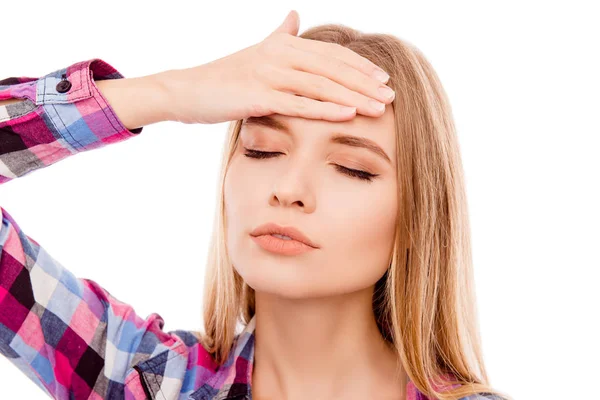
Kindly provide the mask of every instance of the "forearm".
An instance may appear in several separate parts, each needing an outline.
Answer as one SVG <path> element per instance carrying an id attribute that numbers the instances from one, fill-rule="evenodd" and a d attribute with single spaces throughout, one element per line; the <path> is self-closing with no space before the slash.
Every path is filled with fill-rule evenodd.
<path id="1" fill-rule="evenodd" d="M 73 64 L 40 77 L 14 77 L 0 80 L 0 97 L 5 98 L 0 109 L 0 184 L 22 176 L 42 167 L 46 167 L 74 154 L 117 143 L 138 136 L 146 125 L 166 119 L 168 104 L 172 95 L 165 90 L 171 84 L 162 82 L 162 73 L 137 78 L 127 79 L 109 64 L 99 59 L 92 59 Z M 71 84 L 60 84 L 65 81 Z"/>
<path id="2" fill-rule="evenodd" d="M 140 77 L 104 80 L 96 81 L 95 83 L 99 90 L 106 99 L 126 128 L 133 129 L 158 122 L 167 120 L 168 92 L 168 86 L 165 82 L 165 73 L 161 73 Z M 23 99 L 12 99 L 0 100 L 0 106 L 6 105 L 23 101 Z"/>
<path id="3" fill-rule="evenodd" d="M 168 86 L 165 81 L 165 73 L 161 73 L 163 72 L 142 77 L 102 80 L 95 82 L 99 90 L 106 99 L 127 129 L 134 129 L 152 124 L 158 122 L 167 120 L 167 107 L 169 103 L 169 99 Z"/>

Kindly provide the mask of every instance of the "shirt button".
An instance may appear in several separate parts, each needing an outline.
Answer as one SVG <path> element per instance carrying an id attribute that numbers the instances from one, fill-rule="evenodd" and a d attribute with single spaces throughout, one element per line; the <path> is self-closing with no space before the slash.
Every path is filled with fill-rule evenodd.
<path id="1" fill-rule="evenodd" d="M 63 80 L 59 82 L 56 87 L 56 91 L 60 93 L 65 93 L 69 91 L 72 85 L 68 80 Z"/>

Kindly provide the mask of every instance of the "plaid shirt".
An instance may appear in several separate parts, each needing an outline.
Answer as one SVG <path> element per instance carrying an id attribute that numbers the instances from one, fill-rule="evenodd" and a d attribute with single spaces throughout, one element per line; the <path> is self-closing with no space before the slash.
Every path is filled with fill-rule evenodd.
<path id="1" fill-rule="evenodd" d="M 62 399 L 161 399 L 231 400 L 252 399 L 251 382 L 254 354 L 254 318 L 236 338 L 229 359 L 220 369 L 191 332 L 179 330 L 164 333 L 162 317 L 155 313 L 144 319 L 137 315 L 132 307 L 119 301 L 94 281 L 75 277 L 33 239 L 25 234 L 7 211 L 1 207 L 2 221 L 0 228 L 0 352 L 9 359 L 51 397 Z M 0 100 L 16 97 L 25 101 L 0 107 L 0 185 L 77 153 L 137 137 L 144 128 L 132 130 L 125 128 L 94 83 L 98 80 L 124 78 L 117 70 L 99 58 L 77 63 L 39 78 L 11 77 L 0 81 Z M 410 381 L 407 400 L 427 400 Z M 490 399 L 495 397 L 474 395 L 461 400 Z"/>

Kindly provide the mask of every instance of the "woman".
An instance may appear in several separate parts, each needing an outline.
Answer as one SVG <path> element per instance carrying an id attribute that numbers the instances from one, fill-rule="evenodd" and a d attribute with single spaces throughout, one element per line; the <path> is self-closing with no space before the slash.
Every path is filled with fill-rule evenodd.
<path id="1" fill-rule="evenodd" d="M 232 122 L 224 151 L 220 199 L 205 284 L 204 333 L 162 331 L 163 321 L 156 313 L 144 320 L 92 280 L 77 279 L 22 230 L 4 208 L 0 239 L 0 350 L 52 397 L 84 399 L 310 399 L 327 398 L 360 399 L 498 399 L 488 382 L 480 350 L 472 284 L 468 225 L 461 164 L 449 105 L 434 70 L 417 49 L 391 35 L 364 35 L 345 26 L 328 25 L 312 28 L 298 37 L 298 15 L 293 10 L 278 29 L 261 43 L 199 67 L 167 71 L 141 78 L 126 79 L 107 63 L 96 58 L 38 78 L 7 78 L 0 85 L 0 183 L 4 183 L 77 153 L 136 137 L 149 124 L 166 120 L 194 123 Z M 390 76 L 374 74 L 381 66 Z"/>

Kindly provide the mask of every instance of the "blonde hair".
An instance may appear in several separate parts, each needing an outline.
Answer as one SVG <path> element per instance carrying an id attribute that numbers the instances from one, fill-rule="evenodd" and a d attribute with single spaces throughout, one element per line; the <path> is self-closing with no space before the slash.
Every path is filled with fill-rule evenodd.
<path id="1" fill-rule="evenodd" d="M 397 222 L 395 243 L 388 270 L 376 284 L 373 299 L 373 307 L 381 334 L 395 349 L 409 377 L 419 391 L 430 397 L 446 400 L 457 399 L 477 393 L 491 393 L 510 399 L 507 395 L 490 387 L 482 355 L 473 282 L 469 223 L 461 158 L 449 101 L 435 71 L 420 51 L 411 44 L 388 34 L 366 34 L 340 24 L 325 24 L 308 29 L 299 37 L 339 44 L 352 50 L 382 67 L 391 77 L 387 84 L 397 92 L 393 104 L 396 132 L 399 218 Z M 237 323 L 247 324 L 255 313 L 254 292 L 234 269 L 227 254 L 223 186 L 229 163 L 236 149 L 242 120 L 231 121 L 224 148 L 218 194 L 219 211 L 215 216 L 207 264 L 204 294 L 204 333 L 198 333 L 201 342 L 219 366 L 227 360 L 235 338 Z"/>

